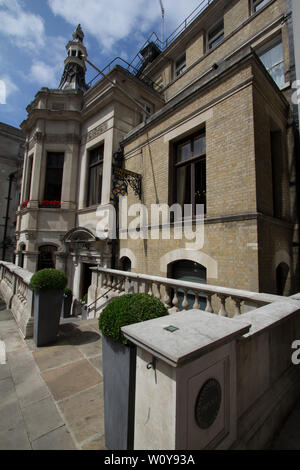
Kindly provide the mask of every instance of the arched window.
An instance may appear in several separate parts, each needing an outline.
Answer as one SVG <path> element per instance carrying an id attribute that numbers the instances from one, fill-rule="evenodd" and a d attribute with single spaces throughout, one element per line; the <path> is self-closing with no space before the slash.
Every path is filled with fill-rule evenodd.
<path id="1" fill-rule="evenodd" d="M 50 245 L 44 245 L 39 247 L 38 266 L 37 270 L 39 271 L 39 270 L 47 268 L 55 268 L 55 253 L 58 249 L 54 246 Z"/>
<path id="2" fill-rule="evenodd" d="M 179 260 L 172 263 L 168 266 L 168 277 L 178 280 L 206 284 L 206 268 L 198 263 L 190 260 Z M 188 309 L 192 309 L 194 303 L 195 297 L 189 290 L 187 296 L 189 304 Z M 178 308 L 182 310 L 182 303 L 184 296 L 183 290 L 179 288 L 178 293 L 178 297 L 179 301 Z M 201 309 L 205 310 L 206 306 L 206 297 L 204 293 L 203 296 L 199 295 L 199 301 Z"/>
<path id="3" fill-rule="evenodd" d="M 124 256 L 125 257 L 122 257 L 120 261 L 121 261 L 121 270 L 129 272 L 131 272 L 131 261 L 128 257 Z"/>
<path id="4" fill-rule="evenodd" d="M 288 276 L 289 271 L 289 267 L 286 263 L 282 262 L 277 266 L 276 271 L 276 291 L 277 295 L 284 295 L 284 292 L 286 283 Z"/>
<path id="5" fill-rule="evenodd" d="M 23 268 L 24 266 L 24 252 L 26 248 L 26 246 L 23 242 L 23 244 L 20 244 L 19 248 L 19 252 L 22 252 L 19 255 L 19 261 L 18 265 Z"/>

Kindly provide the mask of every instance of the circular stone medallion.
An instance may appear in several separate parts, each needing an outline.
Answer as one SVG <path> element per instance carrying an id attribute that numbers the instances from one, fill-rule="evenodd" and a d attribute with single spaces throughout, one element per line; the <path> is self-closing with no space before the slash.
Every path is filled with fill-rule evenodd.
<path id="1" fill-rule="evenodd" d="M 220 408 L 222 396 L 222 392 L 220 384 L 216 379 L 208 379 L 203 385 L 200 390 L 196 400 L 195 409 L 195 418 L 198 426 L 202 429 L 207 429 L 212 425 L 216 418 L 218 414 Z"/>

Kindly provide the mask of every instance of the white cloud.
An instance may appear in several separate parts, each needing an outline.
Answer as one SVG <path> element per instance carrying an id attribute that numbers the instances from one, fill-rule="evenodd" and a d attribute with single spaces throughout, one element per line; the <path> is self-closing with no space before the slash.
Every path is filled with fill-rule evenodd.
<path id="1" fill-rule="evenodd" d="M 4 35 L 8 37 L 19 47 L 24 47 L 32 50 L 45 44 L 45 38 L 44 21 L 40 16 L 23 10 L 21 3 L 17 0 L 0 0 L 1 32 Z"/>
<path id="2" fill-rule="evenodd" d="M 117 41 L 127 38 L 132 34 L 145 33 L 158 24 L 161 17 L 161 12 L 159 0 L 85 0 L 84 7 L 81 0 L 47 0 L 53 14 L 62 16 L 66 21 L 75 26 L 80 22 L 85 32 L 94 36 L 105 51 L 110 51 Z M 185 19 L 199 3 L 199 0 L 188 0 L 176 1 L 176 7 L 174 4 L 175 0 L 163 0 L 165 11 L 166 37 L 176 28 L 179 23 Z"/>
<path id="3" fill-rule="evenodd" d="M 36 83 L 45 87 L 53 88 L 57 88 L 59 79 L 60 65 L 54 66 L 47 64 L 42 61 L 34 61 L 30 68 L 30 72 L 28 77 L 30 81 L 36 82 Z"/>
<path id="4" fill-rule="evenodd" d="M 0 75 L 1 91 L 1 100 L 2 104 L 4 104 L 9 96 L 10 96 L 19 91 L 19 89 L 17 85 L 12 81 L 8 74 L 4 75 Z"/>

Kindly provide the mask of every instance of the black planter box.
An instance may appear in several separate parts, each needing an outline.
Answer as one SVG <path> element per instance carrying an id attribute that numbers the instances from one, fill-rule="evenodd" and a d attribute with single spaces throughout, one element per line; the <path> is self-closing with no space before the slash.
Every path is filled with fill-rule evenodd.
<path id="1" fill-rule="evenodd" d="M 34 341 L 37 346 L 43 346 L 55 342 L 59 328 L 59 324 L 62 307 L 63 296 L 64 290 L 48 290 L 46 291 L 35 291 L 34 296 Z"/>
<path id="2" fill-rule="evenodd" d="M 135 397 L 136 356 L 136 346 L 127 346 L 113 341 L 109 338 L 102 335 L 103 374 L 104 388 L 104 407 L 105 429 L 105 437 L 106 447 L 111 450 L 132 450 L 134 445 L 134 419 Z"/>
<path id="3" fill-rule="evenodd" d="M 73 296 L 66 296 L 68 297 L 63 296 L 63 300 L 62 304 L 61 315 L 62 318 L 67 318 L 71 316 L 70 311 L 71 313 L 72 297 Z"/>

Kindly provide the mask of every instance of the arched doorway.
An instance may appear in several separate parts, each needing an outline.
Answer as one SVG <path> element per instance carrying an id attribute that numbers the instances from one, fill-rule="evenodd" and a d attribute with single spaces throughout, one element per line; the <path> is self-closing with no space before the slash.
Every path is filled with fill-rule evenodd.
<path id="1" fill-rule="evenodd" d="M 205 267 L 198 263 L 190 260 L 186 260 L 182 259 L 184 260 L 179 260 L 172 263 L 168 266 L 168 277 L 178 280 L 199 283 L 206 284 L 207 273 Z M 195 298 L 191 291 L 188 291 L 187 299 L 189 304 L 187 309 L 192 309 L 194 302 Z M 178 300 L 179 298 L 178 308 L 182 310 L 182 303 L 184 296 L 183 290 L 179 288 L 178 293 Z M 205 310 L 206 306 L 206 297 L 204 293 L 203 295 L 199 296 L 199 301 L 201 309 Z"/>
<path id="2" fill-rule="evenodd" d="M 127 257 L 125 256 L 121 258 L 120 262 L 121 266 L 121 270 L 124 271 L 131 272 L 131 260 Z"/>
<path id="3" fill-rule="evenodd" d="M 55 254 L 57 250 L 56 246 L 50 245 L 43 245 L 39 247 L 38 264 L 37 270 L 39 271 L 39 270 L 47 268 L 55 268 Z"/>

